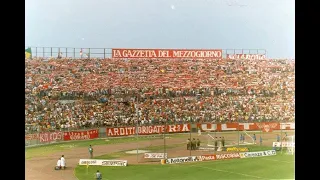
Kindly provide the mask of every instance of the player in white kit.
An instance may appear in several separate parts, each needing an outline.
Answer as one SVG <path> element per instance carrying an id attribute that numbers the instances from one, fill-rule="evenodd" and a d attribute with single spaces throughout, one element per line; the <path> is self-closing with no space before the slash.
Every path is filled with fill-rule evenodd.
<path id="1" fill-rule="evenodd" d="M 65 169 L 66 167 L 66 162 L 63 154 L 61 158 L 60 157 L 61 161 L 61 169 Z"/>

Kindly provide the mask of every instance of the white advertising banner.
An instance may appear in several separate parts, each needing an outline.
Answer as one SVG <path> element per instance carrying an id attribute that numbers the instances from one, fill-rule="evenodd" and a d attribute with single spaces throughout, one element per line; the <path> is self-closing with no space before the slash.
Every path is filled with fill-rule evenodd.
<path id="1" fill-rule="evenodd" d="M 87 165 L 87 163 L 90 167 L 92 165 L 101 166 L 127 166 L 127 160 L 107 160 L 91 159 L 80 159 L 79 161 L 79 165 Z"/>
<path id="2" fill-rule="evenodd" d="M 251 158 L 256 157 L 271 156 L 276 155 L 276 151 L 274 150 L 267 150 L 269 151 L 265 151 L 251 152 L 240 152 L 239 155 L 240 153 L 240 158 Z"/>
<path id="3" fill-rule="evenodd" d="M 127 166 L 127 160 L 104 160 L 100 163 L 102 163 L 102 166 Z"/>
<path id="4" fill-rule="evenodd" d="M 181 157 L 166 159 L 166 164 L 174 164 L 178 163 L 193 162 L 200 161 L 198 157 L 199 156 L 191 156 L 187 157 Z"/>
<path id="5" fill-rule="evenodd" d="M 201 151 L 206 151 L 215 150 L 215 148 L 213 147 L 199 147 L 198 150 Z"/>
<path id="6" fill-rule="evenodd" d="M 293 142 L 294 143 L 290 142 L 282 142 L 282 148 L 283 147 L 295 147 L 295 143 Z M 273 142 L 273 147 L 276 147 L 274 146 L 279 147 L 280 147 L 281 143 L 281 142 Z"/>
<path id="7" fill-rule="evenodd" d="M 166 159 L 167 157 L 167 153 L 144 153 L 144 158 L 149 159 L 154 159 L 152 158 L 157 159 Z"/>

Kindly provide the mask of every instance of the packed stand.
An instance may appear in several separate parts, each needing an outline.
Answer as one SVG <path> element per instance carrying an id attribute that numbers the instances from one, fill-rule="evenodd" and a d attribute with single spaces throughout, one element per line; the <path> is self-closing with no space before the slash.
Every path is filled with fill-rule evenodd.
<path id="1" fill-rule="evenodd" d="M 179 123 L 190 122 L 261 122 L 270 121 L 293 122 L 295 117 L 294 83 L 295 79 L 295 62 L 291 60 L 189 60 L 167 59 L 84 59 L 54 59 L 48 60 L 34 59 L 25 61 L 25 115 L 26 133 L 50 130 L 69 130 L 83 128 L 110 126 L 127 126 L 138 123 L 145 124 Z"/>

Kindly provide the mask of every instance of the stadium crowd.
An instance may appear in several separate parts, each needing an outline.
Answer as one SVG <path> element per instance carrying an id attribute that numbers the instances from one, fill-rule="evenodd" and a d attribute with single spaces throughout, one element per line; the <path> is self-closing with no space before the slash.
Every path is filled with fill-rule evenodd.
<path id="1" fill-rule="evenodd" d="M 53 59 L 48 60 L 38 59 L 25 59 L 25 117 L 26 133 L 33 132 L 59 129 L 64 130 L 102 126 L 128 126 L 136 123 L 149 124 L 196 122 L 257 122 L 272 121 L 293 122 L 295 117 L 294 111 L 295 103 L 294 97 L 295 69 L 295 62 L 291 60 L 193 60 L 168 59 Z"/>

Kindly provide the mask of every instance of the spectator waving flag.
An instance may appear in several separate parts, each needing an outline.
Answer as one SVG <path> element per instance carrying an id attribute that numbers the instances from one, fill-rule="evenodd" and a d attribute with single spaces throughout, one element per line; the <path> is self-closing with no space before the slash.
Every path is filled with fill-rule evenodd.
<path id="1" fill-rule="evenodd" d="M 26 49 L 25 52 L 25 58 L 30 59 L 32 58 L 32 52 L 30 47 Z"/>

